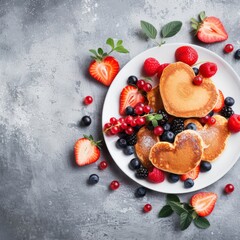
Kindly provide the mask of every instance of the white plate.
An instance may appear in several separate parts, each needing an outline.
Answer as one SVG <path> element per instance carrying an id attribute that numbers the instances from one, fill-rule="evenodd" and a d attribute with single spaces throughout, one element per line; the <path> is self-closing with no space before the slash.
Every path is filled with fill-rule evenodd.
<path id="1" fill-rule="evenodd" d="M 145 59 L 149 57 L 153 57 L 159 60 L 160 63 L 170 63 L 175 61 L 174 56 L 175 51 L 179 46 L 186 45 L 192 46 L 198 52 L 199 56 L 198 62 L 204 62 L 208 61 L 216 63 L 218 67 L 218 71 L 212 78 L 217 87 L 223 91 L 224 96 L 231 96 L 237 101 L 233 107 L 233 108 L 236 113 L 240 113 L 240 100 L 238 100 L 240 95 L 240 80 L 238 76 L 230 65 L 220 57 L 214 53 L 204 48 L 195 45 L 178 43 L 172 44 L 165 44 L 160 47 L 155 47 L 141 53 L 126 64 L 118 74 L 109 89 L 104 102 L 102 117 L 102 125 L 109 121 L 110 117 L 119 117 L 119 99 L 120 93 L 123 87 L 126 86 L 127 79 L 131 74 L 141 78 L 141 70 Z M 188 189 L 184 188 L 183 182 L 171 183 L 166 179 L 163 183 L 157 184 L 150 183 L 146 180 L 138 179 L 135 176 L 133 171 L 129 169 L 128 165 L 130 161 L 135 155 L 127 156 L 120 150 L 115 147 L 115 143 L 117 139 L 117 136 L 104 136 L 107 147 L 112 157 L 121 170 L 132 179 L 136 182 L 145 187 L 163 193 L 183 193 L 192 192 L 206 187 L 215 182 L 225 175 L 233 166 L 239 158 L 240 154 L 239 141 L 240 143 L 240 133 L 237 134 L 232 134 L 228 140 L 227 145 L 224 151 L 217 160 L 212 163 L 212 169 L 206 173 L 200 173 L 199 177 L 196 179 L 193 187 Z"/>

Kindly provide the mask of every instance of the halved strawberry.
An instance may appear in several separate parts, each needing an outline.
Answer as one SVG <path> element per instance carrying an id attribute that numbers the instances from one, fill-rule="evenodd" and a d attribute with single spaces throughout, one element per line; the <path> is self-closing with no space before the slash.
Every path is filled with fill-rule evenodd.
<path id="1" fill-rule="evenodd" d="M 218 100 L 213 110 L 215 112 L 220 112 L 224 106 L 224 96 L 221 90 L 218 90 L 219 95 L 218 96 Z"/>
<path id="2" fill-rule="evenodd" d="M 180 176 L 180 178 L 183 182 L 184 181 L 189 178 L 192 178 L 190 179 L 194 180 L 198 177 L 200 170 L 200 165 L 198 165 L 198 166 L 189 172 Z"/>
<path id="3" fill-rule="evenodd" d="M 191 19 L 192 27 L 195 31 L 196 29 L 196 34 L 199 40 L 205 43 L 211 43 L 223 41 L 227 39 L 228 37 L 228 35 L 221 21 L 217 18 L 213 16 L 209 17 L 206 17 L 205 12 L 202 12 L 199 14 L 200 22 L 193 18 Z"/>
<path id="4" fill-rule="evenodd" d="M 137 87 L 131 85 L 127 85 L 127 86 L 123 88 L 121 92 L 120 97 L 119 113 L 122 115 L 126 114 L 125 113 L 125 110 L 128 106 L 135 107 L 136 104 L 139 103 L 143 103 L 145 102 L 145 98 L 138 89 Z"/>
<path id="5" fill-rule="evenodd" d="M 93 78 L 107 86 L 109 86 L 112 82 L 119 71 L 120 67 L 118 62 L 115 58 L 111 56 L 107 56 L 101 60 L 96 60 L 92 61 L 89 67 L 89 72 L 90 74 Z"/>
<path id="6" fill-rule="evenodd" d="M 77 164 L 77 165 L 82 166 L 90 164 L 95 162 L 99 159 L 100 155 L 100 151 L 99 147 L 100 141 L 95 142 L 93 139 L 92 135 L 88 136 L 84 135 L 84 137 L 77 140 L 76 144 L 75 142 L 74 150 L 75 160 Z"/>
<path id="7" fill-rule="evenodd" d="M 200 192 L 191 197 L 190 203 L 198 215 L 202 217 L 208 216 L 213 210 L 216 202 L 217 200 L 217 194 L 216 194 L 212 192 Z"/>

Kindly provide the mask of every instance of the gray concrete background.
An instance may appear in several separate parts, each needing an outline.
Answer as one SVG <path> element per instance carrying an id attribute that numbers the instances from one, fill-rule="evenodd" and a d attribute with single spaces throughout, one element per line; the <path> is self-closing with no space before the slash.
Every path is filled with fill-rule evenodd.
<path id="1" fill-rule="evenodd" d="M 205 190 L 215 192 L 220 196 L 217 205 L 209 220 L 212 226 L 206 230 L 200 230 L 193 226 L 181 233 L 178 226 L 178 218 L 174 216 L 163 220 L 157 217 L 158 212 L 165 202 L 165 195 L 151 191 L 142 199 L 135 199 L 134 191 L 139 186 L 118 169 L 104 147 L 102 152 L 101 160 L 105 159 L 109 162 L 110 168 L 100 172 L 97 168 L 99 162 L 82 168 L 74 167 L 72 148 L 76 140 L 84 134 L 93 134 L 95 138 L 101 139 L 101 114 L 104 98 L 108 89 L 88 77 L 87 68 L 90 60 L 88 49 L 102 46 L 108 37 L 122 39 L 126 48 L 130 49 L 130 54 L 117 56 L 122 66 L 139 53 L 153 46 L 153 42 L 142 39 L 140 32 L 140 20 L 146 20 L 159 27 L 172 20 L 181 20 L 184 26 L 179 34 L 167 41 L 176 42 L 196 43 L 216 52 L 232 65 L 236 72 L 240 74 L 239 66 L 240 62 L 234 61 L 233 54 L 225 55 L 221 52 L 226 42 L 210 45 L 197 43 L 191 36 L 189 20 L 203 10 L 209 15 L 215 15 L 222 20 L 229 34 L 229 42 L 239 48 L 240 32 L 240 13 L 238 0 L 195 1 L 185 0 L 170 0 L 166 1 L 146 0 L 93 1 L 87 0 L 0 0 L 0 165 L 0 240 L 32 239 L 153 239 L 240 239 L 240 225 L 239 176 L 240 165 L 239 161 L 233 169 L 220 180 Z M 84 114 L 92 116 L 93 122 L 91 126 L 85 129 L 79 127 L 79 121 Z M 96 186 L 88 186 L 86 182 L 91 173 L 99 173 L 100 181 Z M 223 188 L 229 182 L 234 184 L 237 190 L 231 195 L 227 196 L 221 193 Z M 108 190 L 108 185 L 114 178 L 121 182 L 121 188 L 113 193 Z M 93 95 L 94 103 L 87 107 L 81 103 L 85 95 Z M 146 202 L 150 202 L 154 209 L 148 214 L 144 214 L 140 211 Z M 185 194 L 180 197 L 187 201 L 192 194 Z"/>

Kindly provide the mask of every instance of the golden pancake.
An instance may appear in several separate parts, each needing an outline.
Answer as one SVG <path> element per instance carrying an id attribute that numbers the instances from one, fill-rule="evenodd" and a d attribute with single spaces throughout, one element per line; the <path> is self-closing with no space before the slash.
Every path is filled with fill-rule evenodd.
<path id="1" fill-rule="evenodd" d="M 227 123 L 227 119 L 219 115 L 213 115 L 216 120 L 215 124 L 213 125 L 206 124 L 203 126 L 195 119 L 189 119 L 184 122 L 184 126 L 186 123 L 186 125 L 191 122 L 196 124 L 197 128 L 197 132 L 199 133 L 203 140 L 206 146 L 203 153 L 202 160 L 209 161 L 213 161 L 222 153 L 225 148 L 227 140 L 230 135 L 230 133 L 228 130 Z"/>
<path id="2" fill-rule="evenodd" d="M 195 76 L 194 72 L 190 66 L 184 63 L 180 62 L 176 62 L 169 65 L 164 69 L 161 77 L 159 87 L 161 96 L 164 106 L 165 110 L 171 115 L 178 117 L 204 117 L 213 109 L 217 102 L 218 98 L 218 91 L 210 78 L 204 78 L 202 84 L 198 86 L 192 83 L 193 79 Z"/>
<path id="3" fill-rule="evenodd" d="M 147 127 L 143 127 L 138 131 L 137 136 L 137 143 L 135 144 L 135 148 L 136 154 L 141 162 L 143 166 L 144 166 L 147 168 L 151 167 L 152 165 L 150 161 L 149 160 L 149 152 L 153 145 L 159 141 L 159 138 L 155 135 L 154 135 L 153 131 L 148 130 Z"/>
<path id="4" fill-rule="evenodd" d="M 155 111 L 153 112 L 157 112 L 159 110 L 164 108 L 163 104 L 159 90 L 159 87 L 157 86 L 153 88 L 152 89 L 152 90 L 148 92 L 147 93 L 148 105 Z"/>
<path id="5" fill-rule="evenodd" d="M 196 131 L 190 130 L 186 130 L 176 135 L 175 140 L 173 144 L 168 142 L 158 142 L 152 147 L 150 151 L 149 158 L 152 163 L 155 167 L 164 171 L 182 175 L 190 171 L 200 164 L 202 157 L 204 145 L 203 141 L 200 135 Z"/>

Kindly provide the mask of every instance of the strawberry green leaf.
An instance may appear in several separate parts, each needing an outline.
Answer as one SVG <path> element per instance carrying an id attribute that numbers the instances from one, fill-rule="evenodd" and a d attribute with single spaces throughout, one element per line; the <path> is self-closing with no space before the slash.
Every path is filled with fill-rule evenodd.
<path id="1" fill-rule="evenodd" d="M 157 31 L 155 27 L 151 24 L 145 21 L 140 21 L 141 26 L 142 30 L 149 38 L 154 39 L 155 39 L 157 35 Z"/>
<path id="2" fill-rule="evenodd" d="M 115 47 L 114 42 L 115 41 L 111 38 L 108 38 L 106 42 L 106 44 L 107 44 L 113 48 Z"/>
<path id="3" fill-rule="evenodd" d="M 122 40 L 118 40 L 116 44 L 116 46 L 121 46 L 123 42 Z"/>
<path id="4" fill-rule="evenodd" d="M 205 218 L 203 217 L 196 217 L 194 220 L 194 224 L 199 228 L 204 229 L 208 228 L 210 225 L 209 221 Z"/>
<path id="5" fill-rule="evenodd" d="M 160 211 L 158 216 L 161 218 L 167 217 L 171 215 L 173 212 L 172 208 L 168 205 L 165 205 Z"/>
<path id="6" fill-rule="evenodd" d="M 176 202 L 172 201 L 169 201 L 168 203 L 171 207 L 173 211 L 177 213 L 179 215 L 181 215 L 183 213 L 188 213 L 188 211 L 183 207 L 181 203 Z"/>
<path id="7" fill-rule="evenodd" d="M 98 56 L 97 51 L 93 49 L 88 50 L 96 56 Z"/>
<path id="8" fill-rule="evenodd" d="M 202 22 L 206 17 L 205 11 L 201 11 L 203 12 L 200 12 L 199 17 Z"/>
<path id="9" fill-rule="evenodd" d="M 98 54 L 101 55 L 104 53 L 103 49 L 102 48 L 98 48 Z"/>
<path id="10" fill-rule="evenodd" d="M 180 21 L 174 21 L 170 22 L 163 26 L 161 32 L 162 37 L 165 38 L 171 37 L 177 34 L 180 30 L 182 26 L 182 22 Z"/>
<path id="11" fill-rule="evenodd" d="M 129 51 L 122 46 L 116 46 L 118 47 L 114 48 L 115 51 L 121 53 L 129 53 Z"/>
<path id="12" fill-rule="evenodd" d="M 175 202 L 179 202 L 180 204 L 180 200 L 178 196 L 173 194 L 167 194 L 167 202 L 171 202 L 169 201 Z"/>
<path id="13" fill-rule="evenodd" d="M 192 23 L 191 26 L 194 30 L 198 30 L 198 24 Z"/>
<path id="14" fill-rule="evenodd" d="M 180 229 L 183 230 L 187 229 L 191 223 L 193 219 L 192 220 L 192 216 L 188 213 L 186 212 L 182 212 L 184 213 L 181 213 L 180 218 Z"/>
<path id="15" fill-rule="evenodd" d="M 191 23 L 194 23 L 198 25 L 200 23 L 194 18 L 192 18 L 190 19 Z"/>

